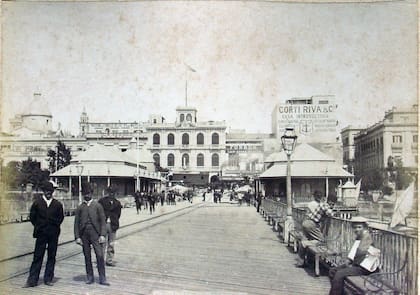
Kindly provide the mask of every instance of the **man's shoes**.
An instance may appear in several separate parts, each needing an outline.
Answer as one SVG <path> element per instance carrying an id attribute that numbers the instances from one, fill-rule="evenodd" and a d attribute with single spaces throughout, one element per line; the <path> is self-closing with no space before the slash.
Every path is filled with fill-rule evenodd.
<path id="1" fill-rule="evenodd" d="M 103 281 L 98 283 L 101 285 L 108 286 L 110 286 L 110 282 L 109 284 L 107 281 Z"/>
<path id="2" fill-rule="evenodd" d="M 26 282 L 24 286 L 21 287 L 24 288 L 28 288 L 35 287 L 38 285 L 36 283 L 32 283 Z"/>
<path id="3" fill-rule="evenodd" d="M 94 282 L 94 280 L 92 279 L 88 279 L 84 282 L 87 284 L 93 284 Z"/>
<path id="4" fill-rule="evenodd" d="M 48 281 L 43 283 L 46 285 L 49 286 L 54 286 L 54 283 L 52 281 Z"/>
<path id="5" fill-rule="evenodd" d="M 114 267 L 115 265 L 115 263 L 113 262 L 106 262 L 106 266 Z"/>

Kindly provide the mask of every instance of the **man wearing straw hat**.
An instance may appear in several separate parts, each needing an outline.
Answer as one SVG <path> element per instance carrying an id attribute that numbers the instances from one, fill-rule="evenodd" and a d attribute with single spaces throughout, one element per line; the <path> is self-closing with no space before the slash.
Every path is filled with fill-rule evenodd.
<path id="1" fill-rule="evenodd" d="M 347 259 L 345 263 L 339 266 L 330 269 L 329 274 L 331 281 L 331 287 L 329 295 L 339 295 L 343 294 L 344 279 L 348 276 L 353 276 L 366 275 L 377 270 L 375 266 L 374 269 L 367 270 L 363 263 L 368 255 L 368 250 L 373 249 L 378 250 L 372 247 L 373 245 L 373 241 L 368 229 L 367 218 L 357 216 L 351 220 L 356 237 L 356 241 L 350 251 Z"/>

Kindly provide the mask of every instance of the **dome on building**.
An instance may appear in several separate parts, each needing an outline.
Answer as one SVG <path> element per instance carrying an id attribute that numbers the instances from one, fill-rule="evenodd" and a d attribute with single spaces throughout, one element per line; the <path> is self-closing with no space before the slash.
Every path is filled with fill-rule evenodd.
<path id="1" fill-rule="evenodd" d="M 52 114 L 49 108 L 48 104 L 43 97 L 39 93 L 35 93 L 31 101 L 25 109 L 23 113 L 21 114 L 24 116 L 43 116 L 52 117 Z"/>

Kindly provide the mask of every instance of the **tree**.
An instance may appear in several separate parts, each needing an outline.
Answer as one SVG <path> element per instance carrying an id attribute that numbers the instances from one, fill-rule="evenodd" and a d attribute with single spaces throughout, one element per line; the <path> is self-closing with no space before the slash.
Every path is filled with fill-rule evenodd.
<path id="1" fill-rule="evenodd" d="M 35 161 L 30 158 L 19 163 L 18 164 L 17 185 L 25 185 L 31 182 L 34 186 L 34 189 L 39 189 L 41 186 L 41 184 L 49 179 L 49 171 L 45 169 L 40 169 L 40 162 Z"/>
<path id="2" fill-rule="evenodd" d="M 379 190 L 383 188 L 384 183 L 385 179 L 384 174 L 385 174 L 383 169 L 374 169 L 363 175 L 362 176 L 363 181 L 362 182 L 362 190 L 366 191 L 371 190 Z"/>
<path id="3" fill-rule="evenodd" d="M 395 175 L 395 185 L 397 190 L 401 190 L 407 188 L 413 180 L 413 179 L 409 172 L 407 168 L 403 167 L 403 163 L 401 159 L 397 159 L 396 158 L 394 167 Z"/>
<path id="4" fill-rule="evenodd" d="M 56 149 L 55 150 L 49 149 L 47 153 L 48 158 L 46 159 L 49 163 L 49 171 L 52 173 L 56 172 L 55 171 L 65 167 L 70 164 L 71 156 L 71 149 L 66 147 L 66 146 L 63 142 L 59 140 L 57 143 Z M 57 156 L 57 146 L 58 147 L 58 158 Z"/>

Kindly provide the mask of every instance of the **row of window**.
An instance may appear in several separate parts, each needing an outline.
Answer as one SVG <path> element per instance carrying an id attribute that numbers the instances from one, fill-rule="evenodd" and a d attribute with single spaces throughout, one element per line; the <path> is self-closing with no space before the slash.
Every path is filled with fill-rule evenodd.
<path id="1" fill-rule="evenodd" d="M 204 155 L 200 152 L 197 156 L 196 161 L 197 167 L 201 167 L 205 166 Z M 175 157 L 172 153 L 167 155 L 167 167 L 171 167 L 175 166 Z M 189 155 L 185 153 L 185 154 L 182 155 L 182 167 L 186 167 L 190 166 L 190 159 Z M 219 155 L 217 154 L 213 154 L 211 158 L 211 167 L 215 167 L 219 166 Z M 157 165 L 161 165 L 160 155 L 156 152 L 153 156 L 154 161 Z"/>
<path id="2" fill-rule="evenodd" d="M 203 133 L 198 133 L 196 137 L 196 144 L 199 145 L 204 145 L 204 137 Z M 175 143 L 175 138 L 174 134 L 171 133 L 167 135 L 167 144 L 170 145 L 174 145 Z M 188 133 L 184 133 L 183 135 L 182 133 L 182 145 L 189 145 L 190 141 Z M 211 144 L 215 144 L 215 145 L 219 144 L 219 134 L 217 133 L 213 133 L 211 139 Z M 156 132 L 153 136 L 153 145 L 160 145 L 160 135 Z"/>
<path id="3" fill-rule="evenodd" d="M 393 135 L 392 138 L 392 142 L 395 143 L 401 143 L 403 142 L 403 138 L 402 135 Z M 418 136 L 419 135 L 415 134 L 413 136 L 413 143 L 417 143 L 418 141 Z"/>
<path id="4" fill-rule="evenodd" d="M 374 150 L 382 149 L 383 145 L 383 137 L 379 137 L 381 138 L 376 138 L 371 140 L 371 141 L 364 143 L 358 145 L 358 152 L 370 152 Z"/>

